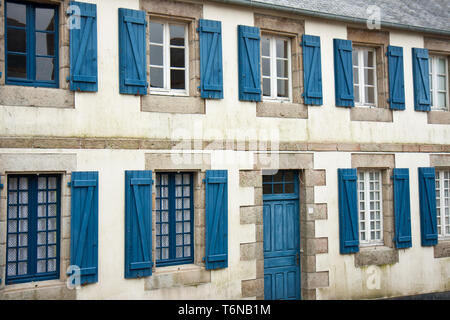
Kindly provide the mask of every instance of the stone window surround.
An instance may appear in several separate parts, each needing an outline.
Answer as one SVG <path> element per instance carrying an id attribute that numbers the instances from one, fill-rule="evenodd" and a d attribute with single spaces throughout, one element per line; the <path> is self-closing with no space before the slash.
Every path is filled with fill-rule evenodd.
<path id="1" fill-rule="evenodd" d="M 194 262 L 190 264 L 176 265 L 172 266 L 156 267 L 156 255 L 153 253 L 153 269 L 152 276 L 145 278 L 145 290 L 154 290 L 164 288 L 173 288 L 183 286 L 195 286 L 211 282 L 211 271 L 205 269 L 205 265 L 203 258 L 205 255 L 205 184 L 202 179 L 205 179 L 205 171 L 211 168 L 210 161 L 210 154 L 197 154 L 197 158 L 194 153 L 187 154 L 183 152 L 183 156 L 191 156 L 191 161 L 188 160 L 180 164 L 178 160 L 173 158 L 171 153 L 145 153 L 145 170 L 152 170 L 154 179 L 157 172 L 192 172 L 194 176 Z M 156 206 L 153 206 L 152 217 L 152 251 L 156 253 Z M 156 200 L 156 188 L 152 188 L 152 192 L 153 204 Z"/>
<path id="2" fill-rule="evenodd" d="M 365 121 L 388 122 L 393 122 L 393 115 L 392 111 L 389 107 L 388 101 L 389 97 L 388 66 L 385 54 L 389 43 L 389 31 L 369 30 L 358 28 L 347 27 L 347 39 L 352 41 L 353 46 L 366 47 L 374 48 L 376 51 L 376 65 L 377 87 L 377 107 L 358 107 L 350 108 L 350 117 L 351 121 Z"/>
<path id="3" fill-rule="evenodd" d="M 45 107 L 58 108 L 75 108 L 75 103 L 74 92 L 70 91 L 69 82 L 66 80 L 70 73 L 69 30 L 66 26 L 67 20 L 66 11 L 69 5 L 69 0 L 33 0 L 34 2 L 51 4 L 59 6 L 59 88 L 32 87 L 15 85 L 5 85 L 5 76 L 0 77 L 0 105 L 9 106 Z M 4 6 L 2 6 L 0 12 L 0 72 L 5 75 L 6 66 L 5 65 L 5 31 L 4 23 L 5 19 L 4 14 Z"/>
<path id="4" fill-rule="evenodd" d="M 434 167 L 438 170 L 442 170 L 445 169 L 450 170 L 450 154 L 430 154 L 430 167 Z M 433 246 L 434 250 L 434 258 L 450 257 L 450 240 L 444 240 L 438 239 L 438 245 Z"/>
<path id="5" fill-rule="evenodd" d="M 355 267 L 360 267 L 372 265 L 379 265 L 392 264 L 399 261 L 398 251 L 393 240 L 395 231 L 394 226 L 393 187 L 393 181 L 391 178 L 395 164 L 395 154 L 369 154 L 351 153 L 352 168 L 361 169 L 377 169 L 382 171 L 382 202 L 383 214 L 382 218 L 383 222 L 383 237 L 384 245 L 380 246 L 360 246 L 359 252 L 355 253 Z"/>
<path id="6" fill-rule="evenodd" d="M 0 299 L 74 299 L 76 295 L 76 290 L 69 290 L 66 285 L 67 276 L 65 271 L 70 264 L 70 208 L 71 190 L 67 185 L 71 178 L 71 172 L 76 170 L 77 165 L 76 154 L 50 154 L 34 153 L 30 154 L 18 153 L 0 153 L 0 177 L 4 187 L 0 191 L 0 236 L 0 259 L 0 277 L 3 280 L 0 285 Z M 6 230 L 7 226 L 6 222 L 7 202 L 7 178 L 8 174 L 16 174 L 19 173 L 28 173 L 32 174 L 45 173 L 53 173 L 61 175 L 61 187 L 60 250 L 60 259 L 59 263 L 60 273 L 60 279 L 14 284 L 5 286 L 6 242 Z"/>
<path id="7" fill-rule="evenodd" d="M 154 18 L 159 20 L 179 22 L 187 24 L 188 31 L 189 71 L 189 96 L 181 96 L 152 93 L 149 90 L 147 95 L 141 97 L 141 111 L 146 112 L 171 113 L 200 114 L 205 114 L 205 100 L 200 97 L 200 93 L 198 89 L 200 85 L 200 76 L 199 37 L 196 30 L 199 20 L 203 14 L 203 5 L 179 1 L 145 0 L 140 0 L 140 9 L 146 11 L 149 22 Z M 147 80 L 150 84 L 150 48 L 149 29 L 150 25 L 148 25 L 146 44 L 147 60 Z"/>
<path id="8" fill-rule="evenodd" d="M 424 37 L 424 48 L 428 49 L 430 54 L 433 55 L 433 54 L 447 56 L 448 73 L 446 74 L 450 75 L 450 39 Z M 450 124 L 450 106 L 447 106 L 447 111 L 428 111 L 427 116 L 428 124 Z M 450 80 L 450 76 L 448 76 L 447 93 L 449 96 Z"/>
<path id="9" fill-rule="evenodd" d="M 262 33 L 278 36 L 283 36 L 291 39 L 291 75 L 292 97 L 292 102 L 274 102 L 264 101 L 256 103 L 256 117 L 262 117 L 297 118 L 308 119 L 308 111 L 307 106 L 303 104 L 301 95 L 303 92 L 303 69 L 302 48 L 300 45 L 301 37 L 304 32 L 304 21 L 291 18 L 254 13 L 254 26 L 259 27 Z M 262 85 L 262 76 L 261 78 L 261 87 Z"/>
<path id="10" fill-rule="evenodd" d="M 326 186 L 326 171 L 313 169 L 313 154 L 307 153 L 280 153 L 278 163 L 265 165 L 265 161 L 261 161 L 259 153 L 255 153 L 253 170 L 239 169 L 240 188 L 254 188 L 254 205 L 240 205 L 240 224 L 254 224 L 256 233 L 255 242 L 240 244 L 240 261 L 255 261 L 256 267 L 256 279 L 247 279 L 241 281 L 242 298 L 249 298 L 264 299 L 264 265 L 263 242 L 263 210 L 262 175 L 264 170 L 299 170 L 300 188 L 300 213 L 300 245 L 303 252 L 300 260 L 302 299 L 316 300 L 316 289 L 329 286 L 329 271 L 316 271 L 316 254 L 328 253 L 328 237 L 315 238 L 315 220 L 327 219 L 327 203 L 315 203 L 314 196 L 314 186 Z"/>

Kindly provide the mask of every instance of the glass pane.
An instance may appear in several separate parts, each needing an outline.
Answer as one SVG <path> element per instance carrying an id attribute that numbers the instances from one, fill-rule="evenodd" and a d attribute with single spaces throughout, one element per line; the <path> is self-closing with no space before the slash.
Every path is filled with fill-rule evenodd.
<path id="1" fill-rule="evenodd" d="M 280 97 L 288 97 L 288 80 L 277 80 L 277 96 Z"/>
<path id="2" fill-rule="evenodd" d="M 446 94 L 444 93 L 438 93 L 437 105 L 442 108 L 445 108 L 446 106 Z"/>
<path id="3" fill-rule="evenodd" d="M 270 184 L 263 184 L 263 194 L 271 194 L 272 192 L 272 185 Z"/>
<path id="4" fill-rule="evenodd" d="M 440 90 L 446 90 L 446 77 L 444 76 L 438 76 L 437 79 L 437 89 Z"/>
<path id="5" fill-rule="evenodd" d="M 150 86 L 156 88 L 162 88 L 163 86 L 163 69 L 161 68 L 150 67 Z"/>
<path id="6" fill-rule="evenodd" d="M 279 77 L 288 78 L 288 61 L 284 60 L 277 60 L 277 76 Z"/>
<path id="7" fill-rule="evenodd" d="M 181 48 L 171 48 L 170 51 L 170 66 L 173 67 L 177 67 L 184 68 L 185 66 L 185 57 L 184 52 L 185 54 L 185 49 Z"/>
<path id="8" fill-rule="evenodd" d="M 362 102 L 360 101 L 359 86 L 355 85 L 354 88 L 354 96 L 355 102 Z"/>
<path id="9" fill-rule="evenodd" d="M 25 53 L 26 51 L 26 32 L 25 30 L 15 29 L 8 28 L 7 35 L 7 50 L 9 51 Z"/>
<path id="10" fill-rule="evenodd" d="M 287 48 L 287 41 L 285 40 L 277 39 L 276 42 L 276 56 L 280 58 L 286 58 L 288 57 Z"/>
<path id="11" fill-rule="evenodd" d="M 54 47 L 54 34 L 50 34 L 46 33 L 36 32 L 36 54 L 41 55 L 47 55 L 52 56 L 55 54 Z"/>
<path id="12" fill-rule="evenodd" d="M 353 50 L 352 53 L 352 62 L 354 66 L 358 66 L 358 50 Z"/>
<path id="13" fill-rule="evenodd" d="M 290 183 L 286 184 L 285 185 L 285 193 L 294 193 L 294 184 Z"/>
<path id="14" fill-rule="evenodd" d="M 185 89 L 185 71 L 183 70 L 171 70 L 171 88 L 174 89 Z"/>
<path id="15" fill-rule="evenodd" d="M 274 193 L 276 194 L 280 194 L 283 193 L 283 185 L 281 184 L 275 184 L 273 185 L 274 189 Z"/>
<path id="16" fill-rule="evenodd" d="M 270 59 L 266 58 L 263 58 L 262 61 L 262 75 L 265 76 L 270 76 Z"/>
<path id="17" fill-rule="evenodd" d="M 7 73 L 8 77 L 17 78 L 22 78 L 26 79 L 27 78 L 26 57 L 24 56 L 14 55 L 8 54 L 7 59 L 8 59 L 7 66 Z"/>
<path id="18" fill-rule="evenodd" d="M 150 42 L 153 43 L 163 43 L 163 24 L 151 22 L 150 25 Z"/>
<path id="19" fill-rule="evenodd" d="M 162 66 L 163 64 L 163 48 L 162 46 L 154 45 L 150 45 L 150 65 L 155 65 Z"/>
<path id="20" fill-rule="evenodd" d="M 54 76 L 54 59 L 52 58 L 47 58 L 37 57 L 36 60 L 36 80 L 47 81 L 51 81 L 55 79 Z"/>
<path id="21" fill-rule="evenodd" d="M 22 4 L 13 3 L 7 2 L 7 24 L 10 26 L 26 27 L 26 5 Z"/>
<path id="22" fill-rule="evenodd" d="M 367 67 L 373 67 L 374 65 L 374 53 L 373 51 L 365 50 L 363 52 L 363 58 L 364 66 Z"/>
<path id="23" fill-rule="evenodd" d="M 367 103 L 374 104 L 375 102 L 375 88 L 373 87 L 365 87 L 366 101 Z"/>
<path id="24" fill-rule="evenodd" d="M 270 56 L 270 38 L 266 37 L 263 37 L 262 40 L 262 55 L 265 56 Z"/>
<path id="25" fill-rule="evenodd" d="M 366 69 L 364 70 L 365 84 L 368 85 L 375 85 L 375 73 L 373 69 Z"/>
<path id="26" fill-rule="evenodd" d="M 170 44 L 172 45 L 183 46 L 185 45 L 184 40 L 185 32 L 185 28 L 184 26 L 176 25 L 171 25 L 169 26 L 170 30 Z"/>
<path id="27" fill-rule="evenodd" d="M 49 185 L 47 186 L 51 189 L 56 189 L 57 185 L 57 179 L 55 177 L 51 177 L 48 179 Z"/>
<path id="28" fill-rule="evenodd" d="M 437 60 L 437 73 L 440 74 L 446 74 L 445 66 L 446 65 L 445 60 L 445 59 L 440 58 L 438 59 Z"/>
<path id="29" fill-rule="evenodd" d="M 54 9 L 42 8 L 36 8 L 36 30 L 54 31 L 54 17 L 55 11 Z"/>
<path id="30" fill-rule="evenodd" d="M 268 78 L 263 78 L 263 95 L 266 96 L 271 96 L 271 90 L 270 79 Z"/>
<path id="31" fill-rule="evenodd" d="M 358 68 L 353 68 L 353 83 L 355 84 L 359 84 L 359 72 Z"/>

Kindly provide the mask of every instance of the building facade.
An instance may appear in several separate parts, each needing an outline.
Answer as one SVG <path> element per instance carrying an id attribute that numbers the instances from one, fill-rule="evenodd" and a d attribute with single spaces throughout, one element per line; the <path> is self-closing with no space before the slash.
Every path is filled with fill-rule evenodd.
<path id="1" fill-rule="evenodd" d="M 370 299 L 450 291 L 450 130 L 449 88 L 450 30 L 447 7 L 437 0 L 422 5 L 416 0 L 407 13 L 403 1 L 381 10 L 381 26 L 366 24 L 367 18 L 326 11 L 332 9 L 302 7 L 297 1 L 85 0 L 76 3 L 65 0 L 1 0 L 0 12 L 0 184 L 0 299 L 233 299 Z M 437 16 L 419 23 L 425 5 Z M 333 1 L 338 9 L 348 9 L 348 1 Z"/>

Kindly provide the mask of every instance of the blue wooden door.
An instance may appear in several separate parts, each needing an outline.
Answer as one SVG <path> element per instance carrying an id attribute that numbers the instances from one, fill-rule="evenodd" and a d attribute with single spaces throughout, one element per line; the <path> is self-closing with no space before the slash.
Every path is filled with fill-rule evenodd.
<path id="1" fill-rule="evenodd" d="M 291 300 L 300 299 L 300 248 L 298 179 L 297 173 L 290 171 L 279 171 L 276 175 L 264 176 L 263 183 L 263 196 L 264 260 L 264 298 L 270 300 Z"/>

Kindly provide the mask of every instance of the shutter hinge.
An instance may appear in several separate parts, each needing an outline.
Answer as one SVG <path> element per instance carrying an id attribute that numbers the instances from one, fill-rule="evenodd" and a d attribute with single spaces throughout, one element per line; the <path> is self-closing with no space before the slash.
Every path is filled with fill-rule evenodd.
<path id="1" fill-rule="evenodd" d="M 206 179 L 202 179 L 202 182 L 205 183 L 206 183 Z"/>
<path id="2" fill-rule="evenodd" d="M 66 78 L 66 82 L 69 82 L 70 80 L 70 76 L 67 76 Z"/>
<path id="3" fill-rule="evenodd" d="M 69 182 L 71 181 L 67 182 L 67 186 L 70 187 L 71 187 L 71 182 Z"/>
<path id="4" fill-rule="evenodd" d="M 200 27 L 196 28 L 196 32 L 200 32 L 200 28 L 198 28 Z"/>
<path id="5" fill-rule="evenodd" d="M 202 260 L 204 262 L 206 262 L 206 257 L 203 257 Z"/>

